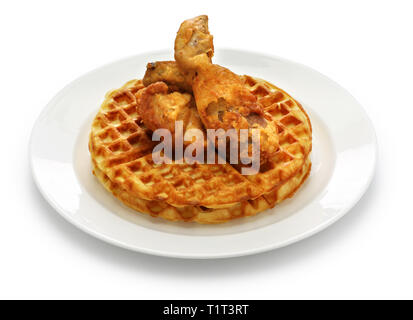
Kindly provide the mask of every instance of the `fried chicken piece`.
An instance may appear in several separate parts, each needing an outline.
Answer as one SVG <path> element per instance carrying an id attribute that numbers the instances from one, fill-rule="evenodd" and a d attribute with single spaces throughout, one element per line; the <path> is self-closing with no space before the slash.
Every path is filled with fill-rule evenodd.
<path id="1" fill-rule="evenodd" d="M 227 69 L 218 65 L 212 64 L 211 60 L 213 53 L 212 35 L 209 34 L 207 16 L 201 16 L 184 21 L 181 25 L 175 41 L 175 58 L 181 71 L 193 75 L 192 82 L 192 88 L 200 117 L 206 128 L 217 129 L 258 129 L 260 133 L 260 162 L 263 163 L 278 150 L 278 139 L 277 128 L 271 120 L 271 115 L 265 112 L 262 105 L 258 102 L 256 96 L 251 93 L 245 85 L 243 78 Z"/>
<path id="2" fill-rule="evenodd" d="M 182 72 L 194 72 L 201 65 L 211 64 L 211 60 L 214 53 L 213 40 L 213 36 L 209 33 L 208 24 L 208 16 L 202 15 L 191 19 L 185 20 L 180 27 L 175 40 L 175 59 Z"/>
<path id="3" fill-rule="evenodd" d="M 170 90 L 175 91 L 181 91 L 185 92 L 192 93 L 192 87 L 190 83 L 187 78 L 188 75 L 183 74 L 178 67 L 175 61 L 161 61 L 157 62 L 152 62 L 147 64 L 147 68 L 143 80 L 143 84 L 146 86 L 159 81 L 165 82 L 168 86 Z"/>
<path id="4" fill-rule="evenodd" d="M 144 89 L 140 95 L 137 107 L 138 114 L 142 117 L 142 121 L 150 130 L 154 131 L 161 128 L 168 129 L 172 135 L 175 133 L 175 121 L 183 121 L 183 133 L 190 129 L 200 129 L 203 133 L 204 129 L 198 114 L 193 96 L 187 93 L 175 92 L 167 93 L 170 91 L 167 85 L 163 82 L 155 82 Z"/>

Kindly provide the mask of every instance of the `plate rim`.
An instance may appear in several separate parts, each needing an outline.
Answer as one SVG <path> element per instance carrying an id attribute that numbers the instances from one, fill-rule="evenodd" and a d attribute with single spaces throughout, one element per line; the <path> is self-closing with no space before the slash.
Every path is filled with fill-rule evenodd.
<path id="1" fill-rule="evenodd" d="M 30 135 L 29 142 L 29 166 L 35 184 L 40 193 L 49 205 L 63 218 L 84 232 L 96 238 L 112 245 L 136 252 L 159 256 L 172 258 L 195 259 L 216 259 L 237 257 L 257 254 L 281 248 L 310 237 L 315 234 L 322 231 L 339 220 L 355 206 L 365 194 L 371 184 L 377 169 L 378 147 L 377 135 L 372 121 L 364 108 L 354 96 L 349 91 L 332 79 L 318 71 L 304 64 L 271 54 L 256 51 L 237 48 L 229 48 L 223 47 L 218 51 L 236 52 L 250 54 L 297 65 L 311 72 L 316 73 L 326 80 L 332 83 L 354 100 L 358 106 L 362 114 L 364 119 L 368 124 L 369 131 L 372 135 L 372 143 L 374 147 L 373 158 L 373 164 L 368 176 L 356 197 L 351 202 L 349 201 L 344 205 L 329 219 L 306 231 L 288 239 L 280 242 L 238 252 L 201 253 L 201 254 L 162 251 L 150 248 L 133 246 L 105 235 L 79 222 L 63 208 L 50 196 L 42 185 L 34 168 L 34 138 L 36 129 L 42 118 L 53 107 L 54 103 L 79 81 L 83 78 L 99 70 L 118 63 L 129 60 L 141 55 L 156 54 L 161 54 L 171 51 L 165 49 L 145 51 L 131 55 L 106 63 L 91 70 L 81 75 L 70 82 L 57 92 L 41 111 L 34 122 Z"/>

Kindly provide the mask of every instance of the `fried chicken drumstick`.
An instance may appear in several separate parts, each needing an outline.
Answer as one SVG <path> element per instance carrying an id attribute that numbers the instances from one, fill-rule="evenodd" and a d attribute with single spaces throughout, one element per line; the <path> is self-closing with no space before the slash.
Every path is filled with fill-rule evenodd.
<path id="1" fill-rule="evenodd" d="M 243 77 L 239 76 L 227 69 L 211 62 L 214 51 L 213 46 L 213 38 L 208 29 L 208 16 L 200 16 L 185 21 L 181 24 L 175 40 L 175 59 L 182 74 L 187 74 L 185 78 L 191 85 L 200 117 L 206 128 L 217 129 L 258 129 L 260 133 L 260 160 L 262 164 L 278 150 L 278 140 L 277 129 L 271 120 L 271 115 L 265 113 L 264 109 L 258 102 L 256 97 L 249 91 L 245 85 Z"/>
<path id="2" fill-rule="evenodd" d="M 138 112 L 142 117 L 144 123 L 148 129 L 154 131 L 161 128 L 168 129 L 173 136 L 176 132 L 176 125 L 177 121 L 182 121 L 182 131 L 183 137 L 190 129 L 196 129 L 204 132 L 204 128 L 197 111 L 194 99 L 192 95 L 188 93 L 183 93 L 171 90 L 165 82 L 156 82 L 149 85 L 141 92 L 139 92 L 139 103 L 137 106 Z M 183 140 L 184 146 L 194 142 L 195 138 L 190 141 Z M 205 139 L 200 144 L 205 145 Z"/>

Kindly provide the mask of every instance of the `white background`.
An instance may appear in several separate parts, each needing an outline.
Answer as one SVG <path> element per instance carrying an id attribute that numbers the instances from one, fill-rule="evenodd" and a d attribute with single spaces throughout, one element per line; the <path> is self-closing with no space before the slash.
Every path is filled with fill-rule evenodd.
<path id="1" fill-rule="evenodd" d="M 0 298 L 189 298 L 193 299 L 204 298 L 413 298 L 413 211 L 412 207 L 413 111 L 413 5 L 411 1 L 208 1 L 70 1 L 3 1 L 0 5 L 0 128 L 2 140 L 0 162 Z M 379 144 L 379 159 L 376 175 L 370 188 L 356 207 L 332 227 L 304 241 L 273 252 L 235 259 L 202 261 L 161 258 L 130 252 L 99 241 L 81 232 L 61 218 L 43 199 L 34 185 L 28 165 L 28 140 L 33 123 L 46 103 L 66 84 L 88 71 L 108 62 L 146 51 L 172 47 L 175 34 L 181 20 L 203 13 L 208 14 L 216 48 L 226 47 L 247 49 L 284 57 L 308 65 L 338 82 L 352 93 L 364 107 L 375 125 Z"/>

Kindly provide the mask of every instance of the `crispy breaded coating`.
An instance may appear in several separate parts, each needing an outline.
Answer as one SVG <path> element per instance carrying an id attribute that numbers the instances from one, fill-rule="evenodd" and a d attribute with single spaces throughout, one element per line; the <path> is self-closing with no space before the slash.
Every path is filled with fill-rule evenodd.
<path id="1" fill-rule="evenodd" d="M 181 25 L 175 41 L 175 58 L 182 73 L 193 73 L 192 88 L 200 117 L 206 128 L 217 129 L 258 129 L 260 133 L 260 159 L 262 163 L 275 154 L 278 149 L 278 139 L 277 128 L 271 120 L 271 115 L 266 113 L 262 105 L 257 101 L 257 97 L 251 93 L 245 85 L 244 79 L 228 69 L 212 63 L 213 48 L 212 37 L 209 32 L 207 16 L 200 16 L 184 21 Z"/>
<path id="2" fill-rule="evenodd" d="M 165 82 L 172 91 L 181 91 L 185 92 L 192 93 L 192 86 L 178 67 L 175 61 L 160 61 L 158 62 L 152 62 L 147 64 L 147 68 L 143 79 L 143 83 L 146 87 L 155 82 L 161 81 Z"/>

